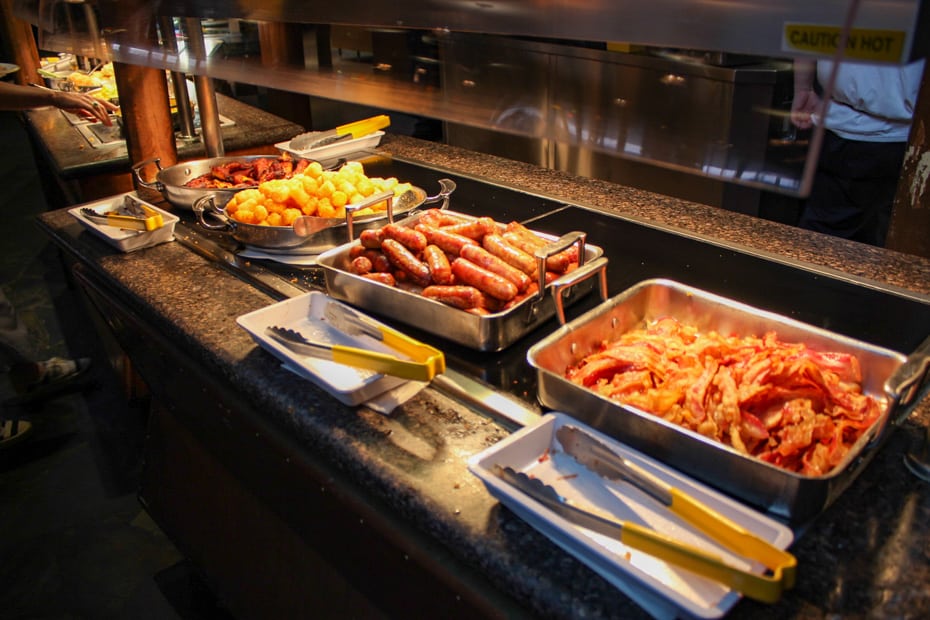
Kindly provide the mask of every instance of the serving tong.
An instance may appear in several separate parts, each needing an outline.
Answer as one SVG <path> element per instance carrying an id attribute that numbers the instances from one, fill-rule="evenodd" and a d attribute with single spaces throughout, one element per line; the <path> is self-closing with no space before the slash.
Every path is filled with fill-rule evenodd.
<path id="1" fill-rule="evenodd" d="M 442 352 L 389 327 L 378 323 L 342 304 L 330 303 L 325 308 L 323 317 L 334 329 L 353 337 L 364 335 L 374 339 L 393 349 L 406 358 L 373 350 L 344 345 L 323 343 L 309 340 L 297 330 L 275 325 L 266 327 L 266 335 L 299 354 L 332 361 L 354 367 L 411 380 L 428 381 L 445 370 L 445 360 Z"/>
<path id="2" fill-rule="evenodd" d="M 574 427 L 564 426 L 557 431 L 557 437 L 567 453 L 603 478 L 628 482 L 723 546 L 766 567 L 768 573 L 760 574 L 730 566 L 719 556 L 628 520 L 620 520 L 597 514 L 574 505 L 549 485 L 509 466 L 497 466 L 494 471 L 499 477 L 565 519 L 582 527 L 616 539 L 624 544 L 721 583 L 753 599 L 768 603 L 777 602 L 783 591 L 793 587 L 796 579 L 796 558 L 791 554 L 768 543 L 689 494 L 666 483 L 657 477 L 620 456 L 596 438 Z"/>
<path id="3" fill-rule="evenodd" d="M 80 211 L 81 215 L 95 222 L 124 229 L 143 231 L 149 232 L 160 228 L 165 224 L 162 215 L 154 209 L 130 195 L 126 195 L 121 206 L 106 212 L 100 212 L 88 207 L 84 207 Z"/>
<path id="4" fill-rule="evenodd" d="M 390 125 L 390 118 L 386 115 L 378 115 L 370 118 L 343 125 L 331 130 L 323 131 L 313 131 L 300 134 L 292 138 L 289 143 L 289 148 L 296 151 L 307 151 L 350 139 L 361 138 Z"/>

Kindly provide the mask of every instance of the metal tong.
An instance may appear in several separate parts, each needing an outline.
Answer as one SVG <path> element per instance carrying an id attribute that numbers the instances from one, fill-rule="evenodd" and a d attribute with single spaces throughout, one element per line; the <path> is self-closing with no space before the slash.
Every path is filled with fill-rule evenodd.
<path id="1" fill-rule="evenodd" d="M 151 231 L 156 230 L 164 225 L 163 217 L 159 212 L 129 195 L 125 195 L 122 206 L 110 211 L 100 212 L 88 207 L 82 208 L 80 212 L 85 217 L 99 223 L 124 229 L 144 231 Z"/>
<path id="2" fill-rule="evenodd" d="M 768 603 L 776 602 L 784 591 L 793 587 L 796 579 L 796 559 L 793 555 L 770 544 L 685 492 L 670 485 L 603 446 L 605 451 L 599 451 L 581 463 L 592 469 L 591 459 L 598 459 L 596 473 L 609 478 L 615 476 L 629 482 L 661 503 L 674 513 L 725 547 L 743 556 L 759 562 L 769 570 L 771 574 L 759 574 L 729 566 L 720 556 L 677 540 L 633 522 L 615 520 L 579 508 L 571 504 L 550 486 L 510 467 L 497 467 L 497 473 L 501 478 L 564 518 L 585 528 L 616 538 L 626 545 L 721 583 L 753 599 Z M 573 433 L 585 438 L 586 448 L 599 441 L 575 428 L 564 426 L 557 431 L 559 438 L 568 453 L 578 458 L 566 444 L 578 446 L 569 435 Z M 562 442 L 563 435 L 569 438 Z"/>
<path id="3" fill-rule="evenodd" d="M 327 359 L 350 366 L 417 381 L 430 381 L 436 375 L 445 371 L 445 360 L 442 352 L 391 328 L 366 317 L 342 304 L 329 303 L 324 310 L 324 319 L 336 329 L 351 336 L 366 335 L 385 344 L 407 358 L 362 348 L 310 341 L 297 331 L 277 326 L 268 326 L 265 331 L 269 336 L 297 353 L 321 359 Z"/>
<path id="4" fill-rule="evenodd" d="M 390 125 L 390 118 L 386 115 L 378 115 L 370 118 L 343 125 L 331 130 L 306 132 L 291 139 L 289 143 L 289 148 L 298 151 L 306 151 L 349 139 L 360 138 Z"/>

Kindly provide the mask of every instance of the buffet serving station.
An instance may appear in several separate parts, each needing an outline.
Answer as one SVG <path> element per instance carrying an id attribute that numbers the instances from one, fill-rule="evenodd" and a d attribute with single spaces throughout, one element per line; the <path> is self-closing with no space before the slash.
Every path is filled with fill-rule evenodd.
<path id="1" fill-rule="evenodd" d="M 775 618 L 870 612 L 907 616 L 926 613 L 930 600 L 909 581 L 927 579 L 925 518 L 930 508 L 924 485 L 904 468 L 903 455 L 920 444 L 928 417 L 927 404 L 909 403 L 856 469 L 856 476 L 823 503 L 784 515 L 774 506 L 751 506 L 791 540 L 772 535 L 797 558 L 797 582 L 774 603 L 761 603 L 726 592 L 707 607 L 651 605 L 640 596 L 655 589 L 620 589 L 612 573 L 579 557 L 578 549 L 559 546 L 495 499 L 469 467 L 470 460 L 544 419 L 537 378 L 526 351 L 560 328 L 553 315 L 496 351 L 467 345 L 433 325 L 416 326 L 416 318 L 378 316 L 377 306 L 363 308 L 394 328 L 443 352 L 452 389 L 438 380 L 384 409 L 346 405 L 322 387 L 285 368 L 236 323 L 238 318 L 312 291 L 328 290 L 324 266 L 248 257 L 236 241 L 199 226 L 192 212 L 176 209 L 175 240 L 124 254 L 89 232 L 66 210 L 47 213 L 40 222 L 68 255 L 75 278 L 110 336 L 115 338 L 154 395 L 141 500 L 162 528 L 205 574 L 218 595 L 238 617 L 331 614 L 510 617 L 619 617 L 691 615 Z M 556 237 L 583 229 L 591 246 L 604 250 L 608 297 L 654 277 L 671 279 L 905 356 L 919 350 L 930 324 L 926 261 L 637 191 L 407 138 L 389 136 L 378 149 L 361 154 L 370 175 L 393 175 L 416 186 L 432 188 L 443 178 L 455 181 L 449 208 L 462 213 L 515 222 Z M 569 321 L 603 302 L 593 290 L 575 297 L 565 310 Z M 718 505 L 750 505 L 725 493 Z M 691 480 L 699 471 L 675 472 Z M 910 579 L 897 575 L 907 565 Z"/>

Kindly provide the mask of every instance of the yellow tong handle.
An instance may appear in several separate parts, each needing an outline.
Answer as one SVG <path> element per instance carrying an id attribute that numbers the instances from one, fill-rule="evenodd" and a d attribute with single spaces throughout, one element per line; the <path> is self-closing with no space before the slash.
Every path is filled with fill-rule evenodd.
<path id="1" fill-rule="evenodd" d="M 691 496 L 676 488 L 670 488 L 672 500 L 670 509 L 690 523 L 736 553 L 759 562 L 772 572 L 772 577 L 765 577 L 753 574 L 734 587 L 754 598 L 768 602 L 776 601 L 781 592 L 795 586 L 797 561 L 793 554 L 772 545 Z M 768 596 L 776 596 L 769 600 Z M 753 589 L 748 591 L 743 587 Z"/>
<path id="2" fill-rule="evenodd" d="M 96 213 L 96 216 L 106 218 L 107 225 L 130 230 L 151 231 L 158 229 L 164 224 L 162 217 L 158 216 L 137 217 L 119 214 L 111 212 L 105 212 L 101 213 Z"/>
<path id="3" fill-rule="evenodd" d="M 637 549 L 703 576 L 715 580 L 756 600 L 767 603 L 777 602 L 785 589 L 784 578 L 785 568 L 781 567 L 776 568 L 772 576 L 762 575 L 732 567 L 725 563 L 721 557 L 673 539 L 638 524 L 626 521 L 621 524 L 620 540 L 628 546 Z"/>
<path id="4" fill-rule="evenodd" d="M 333 345 L 332 350 L 333 361 L 356 367 L 363 367 L 381 373 L 417 381 L 430 381 L 436 375 L 445 371 L 445 362 L 444 355 L 441 351 L 387 327 L 380 327 L 383 338 L 383 344 L 408 356 L 411 360 L 403 360 L 390 354 L 340 345 Z"/>
<path id="5" fill-rule="evenodd" d="M 386 115 L 380 115 L 350 123 L 337 127 L 336 131 L 337 135 L 351 134 L 355 138 L 359 138 L 365 136 L 390 125 L 390 118 Z"/>
<path id="6" fill-rule="evenodd" d="M 164 225 L 164 220 L 162 214 L 143 202 L 139 201 L 137 203 L 143 210 L 146 214 L 147 227 L 150 219 L 153 222 L 154 230 Z"/>

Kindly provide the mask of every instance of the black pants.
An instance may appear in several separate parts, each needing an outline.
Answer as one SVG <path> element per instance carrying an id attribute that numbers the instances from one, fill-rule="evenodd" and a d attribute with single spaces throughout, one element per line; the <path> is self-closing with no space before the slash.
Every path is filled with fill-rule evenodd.
<path id="1" fill-rule="evenodd" d="M 827 129 L 810 195 L 805 202 L 799 223 L 800 227 L 878 246 L 884 246 L 907 143 L 903 142 L 884 143 L 846 140 Z"/>

